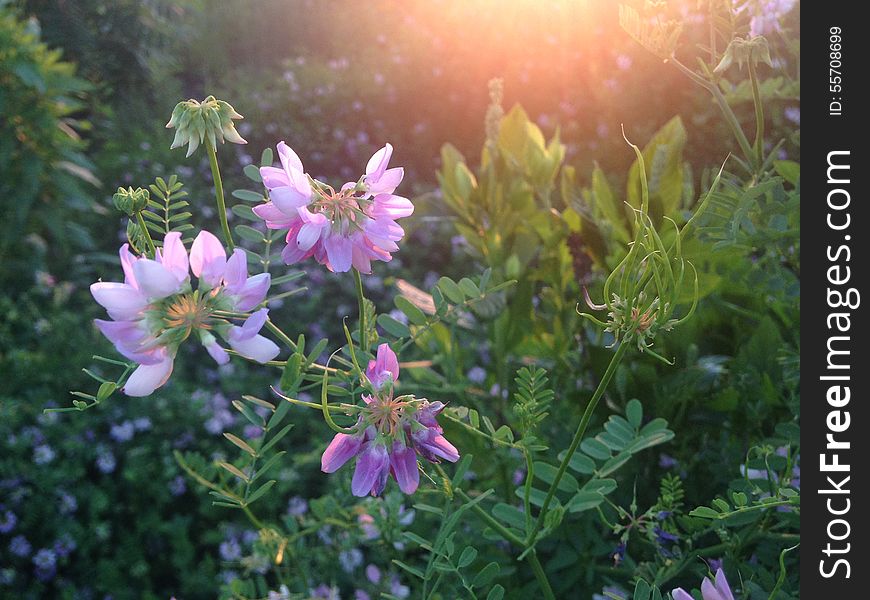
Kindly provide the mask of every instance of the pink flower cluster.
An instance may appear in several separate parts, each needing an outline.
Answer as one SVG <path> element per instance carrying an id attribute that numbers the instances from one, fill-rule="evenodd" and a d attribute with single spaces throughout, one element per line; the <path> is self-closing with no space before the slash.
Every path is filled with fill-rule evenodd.
<path id="1" fill-rule="evenodd" d="M 735 600 L 723 571 L 720 567 L 715 574 L 715 583 L 706 576 L 702 582 L 701 591 L 703 600 Z M 691 594 L 681 588 L 677 588 L 672 591 L 673 600 L 694 600 Z"/>
<path id="2" fill-rule="evenodd" d="M 419 485 L 418 454 L 430 462 L 437 463 L 442 459 L 452 462 L 459 460 L 459 452 L 443 435 L 443 431 L 436 419 L 445 404 L 407 396 L 394 397 L 394 383 L 398 380 L 399 368 L 397 357 L 387 344 L 380 344 L 377 353 L 377 359 L 369 363 L 366 376 L 374 393 L 362 396 L 367 406 L 362 408 L 354 434 L 337 433 L 322 455 L 322 471 L 329 473 L 335 472 L 353 457 L 358 456 L 352 482 L 352 493 L 356 496 L 381 495 L 390 474 L 396 481 L 403 493 L 413 494 Z"/>
<path id="3" fill-rule="evenodd" d="M 179 345 L 195 331 L 211 356 L 221 365 L 230 360 L 227 353 L 212 333 L 217 333 L 239 354 L 263 364 L 279 353 L 277 344 L 258 334 L 266 320 L 268 310 L 262 309 L 250 315 L 241 326 L 232 325 L 217 312 L 248 312 L 262 303 L 270 287 L 270 275 L 265 273 L 248 277 L 246 256 L 243 250 L 237 248 L 228 260 L 222 245 L 214 235 L 204 231 L 194 240 L 189 257 L 178 232 L 168 233 L 154 259 L 133 256 L 126 243 L 120 249 L 120 259 L 124 274 L 124 282 L 96 282 L 89 288 L 96 301 L 105 308 L 112 320 L 95 319 L 95 324 L 123 356 L 139 364 L 123 386 L 128 396 L 148 396 L 168 380 Z M 199 278 L 197 290 L 191 289 L 189 271 Z"/>
<path id="4" fill-rule="evenodd" d="M 402 167 L 387 168 L 392 154 L 392 146 L 388 144 L 373 155 L 359 181 L 346 183 L 337 191 L 328 185 L 313 179 L 304 173 L 302 162 L 295 152 L 283 141 L 276 145 L 282 168 L 261 167 L 260 174 L 269 193 L 269 201 L 254 208 L 254 212 L 272 229 L 287 229 L 286 246 L 281 254 L 285 263 L 292 264 L 311 257 L 335 272 L 347 272 L 352 267 L 362 273 L 371 273 L 371 260 L 390 261 L 405 233 L 395 220 L 411 215 L 414 209 L 410 200 L 393 194 L 405 175 Z"/>

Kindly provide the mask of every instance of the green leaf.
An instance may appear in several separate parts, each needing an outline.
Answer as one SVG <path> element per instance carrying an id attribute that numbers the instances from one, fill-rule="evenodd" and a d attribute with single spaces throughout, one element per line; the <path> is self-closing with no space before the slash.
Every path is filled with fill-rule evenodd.
<path id="1" fill-rule="evenodd" d="M 729 512 L 731 511 L 731 507 L 727 501 L 717 498 L 712 501 L 712 503 L 716 509 L 723 513 Z"/>
<path id="2" fill-rule="evenodd" d="M 498 563 L 494 562 L 490 562 L 475 576 L 472 582 L 472 587 L 483 587 L 489 583 L 497 576 L 500 569 Z"/>
<path id="3" fill-rule="evenodd" d="M 690 511 L 689 516 L 710 519 L 719 519 L 719 513 L 715 510 L 706 506 L 702 506 Z"/>
<path id="4" fill-rule="evenodd" d="M 612 473 L 629 461 L 632 455 L 631 452 L 623 451 L 603 464 L 598 471 L 598 476 L 603 477 Z"/>
<path id="5" fill-rule="evenodd" d="M 588 438 L 581 443 L 580 448 L 583 452 L 593 458 L 600 460 L 608 460 L 611 456 L 611 451 L 601 442 L 593 438 Z"/>
<path id="6" fill-rule="evenodd" d="M 253 503 L 265 494 L 268 490 L 272 488 L 276 482 L 276 480 L 269 480 L 261 486 L 249 496 L 245 502 L 246 505 L 249 505 Z"/>
<path id="7" fill-rule="evenodd" d="M 252 456 L 256 456 L 256 452 L 248 443 L 231 433 L 225 432 L 224 437 L 239 448 Z"/>
<path id="8" fill-rule="evenodd" d="M 437 284 L 438 286 L 451 302 L 455 304 L 461 304 L 465 301 L 465 297 L 459 286 L 451 279 L 447 277 L 441 277 Z"/>
<path id="9" fill-rule="evenodd" d="M 273 152 L 271 148 L 267 147 L 263 151 L 261 155 L 260 166 L 271 166 L 273 162 Z"/>
<path id="10" fill-rule="evenodd" d="M 457 562 L 458 567 L 461 568 L 467 567 L 469 565 L 474 561 L 477 556 L 478 552 L 475 548 L 471 546 L 467 546 L 462 552 Z"/>
<path id="11" fill-rule="evenodd" d="M 526 518 L 523 512 L 517 507 L 504 503 L 497 503 L 492 509 L 492 515 L 496 518 L 512 527 L 525 531 L 526 523 Z"/>
<path id="12" fill-rule="evenodd" d="M 507 425 L 503 425 L 494 432 L 493 437 L 499 440 L 508 442 L 513 443 L 514 439 L 513 433 Z"/>
<path id="13" fill-rule="evenodd" d="M 411 323 L 420 326 L 426 324 L 427 319 L 423 311 L 412 303 L 405 297 L 401 295 L 397 295 L 394 299 L 394 303 L 398 309 L 406 315 Z"/>
<path id="14" fill-rule="evenodd" d="M 267 443 L 262 446 L 260 452 L 261 454 L 265 454 L 269 450 L 289 432 L 295 425 L 291 423 L 285 426 L 277 433 L 272 436 Z"/>
<path id="15" fill-rule="evenodd" d="M 252 482 L 255 481 L 270 470 L 286 453 L 286 451 L 279 451 L 274 455 L 259 468 L 256 471 L 253 475 L 251 479 Z"/>
<path id="16" fill-rule="evenodd" d="M 643 415 L 643 408 L 640 401 L 636 399 L 631 399 L 626 406 L 626 416 L 631 426 L 637 429 L 641 427 Z"/>
<path id="17" fill-rule="evenodd" d="M 261 193 L 249 190 L 242 189 L 232 191 L 232 196 L 240 200 L 253 203 L 262 203 L 266 201 L 265 197 Z"/>
<path id="18" fill-rule="evenodd" d="M 592 474 L 595 470 L 595 462 L 591 459 L 578 451 L 573 455 L 568 464 L 569 468 L 581 474 Z M 558 457 L 560 461 L 564 459 L 565 451 L 563 451 Z"/>
<path id="19" fill-rule="evenodd" d="M 379 314 L 377 318 L 377 323 L 389 334 L 397 338 L 406 338 L 411 336 L 410 329 L 405 325 L 387 314 Z"/>
<path id="20" fill-rule="evenodd" d="M 505 588 L 501 584 L 497 584 L 492 587 L 485 600 L 502 600 L 505 593 Z"/>
<path id="21" fill-rule="evenodd" d="M 216 464 L 221 467 L 246 483 L 250 482 L 250 478 L 235 466 L 229 463 L 221 461 Z"/>
<path id="22" fill-rule="evenodd" d="M 411 566 L 397 559 L 393 559 L 392 562 L 402 569 L 414 576 L 420 579 L 425 580 L 425 576 L 423 572 L 419 569 Z"/>
<path id="23" fill-rule="evenodd" d="M 676 116 L 655 133 L 652 138 L 642 151 L 649 189 L 650 211 L 657 222 L 662 216 L 671 215 L 679 208 L 683 192 L 683 151 L 687 138 L 686 130 L 680 117 Z M 641 202 L 640 168 L 636 159 L 629 170 L 627 195 L 629 204 L 636 208 L 640 208 Z"/>
<path id="24" fill-rule="evenodd" d="M 459 281 L 458 285 L 462 292 L 470 299 L 481 298 L 481 292 L 478 286 L 471 279 L 467 278 L 463 278 Z"/>
<path id="25" fill-rule="evenodd" d="M 260 176 L 259 169 L 256 165 L 250 164 L 244 167 L 243 171 L 246 176 L 250 179 L 256 182 L 262 182 L 262 177 Z"/>
<path id="26" fill-rule="evenodd" d="M 594 491 L 580 491 L 567 502 L 567 510 L 572 513 L 582 512 L 596 507 L 604 501 L 604 497 L 600 492 Z"/>
<path id="27" fill-rule="evenodd" d="M 797 185 L 800 178 L 800 164 L 794 161 L 784 160 L 777 160 L 773 163 L 776 171 L 784 180 L 793 185 Z"/>
<path id="28" fill-rule="evenodd" d="M 233 407 L 237 410 L 252 424 L 260 428 L 262 428 L 265 424 L 264 419 L 254 412 L 249 406 L 238 400 L 234 400 L 232 403 Z"/>
<path id="29" fill-rule="evenodd" d="M 633 600 L 649 600 L 650 592 L 650 586 L 644 579 L 639 579 L 636 584 L 633 595 Z"/>
<path id="30" fill-rule="evenodd" d="M 581 489 L 581 491 L 595 491 L 603 495 L 607 495 L 617 488 L 616 480 L 608 478 L 602 479 L 595 478 L 586 482 Z"/>
<path id="31" fill-rule="evenodd" d="M 238 204 L 233 206 L 232 206 L 231 210 L 235 215 L 247 220 L 255 222 L 261 222 L 261 219 L 255 215 L 251 207 L 246 205 Z"/>
<path id="32" fill-rule="evenodd" d="M 535 476 L 551 486 L 555 479 L 558 469 L 552 465 L 542 462 L 533 462 Z M 565 472 L 562 477 L 559 483 L 558 489 L 567 492 L 576 492 L 580 487 L 579 482 L 569 473 Z"/>
<path id="33" fill-rule="evenodd" d="M 247 225 L 241 224 L 235 226 L 234 230 L 239 237 L 248 241 L 256 243 L 263 243 L 266 241 L 263 236 L 263 233 L 256 229 Z"/>

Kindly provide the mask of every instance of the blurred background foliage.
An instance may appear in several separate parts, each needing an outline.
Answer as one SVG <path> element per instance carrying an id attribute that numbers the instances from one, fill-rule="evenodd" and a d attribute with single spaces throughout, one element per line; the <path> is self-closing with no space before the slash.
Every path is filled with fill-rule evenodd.
<path id="1" fill-rule="evenodd" d="M 206 464 L 227 454 L 221 431 L 246 432 L 228 401 L 273 382 L 274 373 L 250 373 L 244 364 L 218 370 L 182 360 L 167 390 L 145 402 L 118 399 L 83 416 L 43 416 L 42 408 L 69 404 L 68 391 L 85 385 L 79 368 L 109 347 L 89 323 L 98 313 L 86 286 L 114 273 L 123 220 L 110 207 L 116 186 L 141 186 L 176 172 L 185 183 L 203 228 L 215 223 L 206 159 L 168 151 L 171 135 L 162 127 L 179 98 L 226 97 L 246 117 L 238 129 L 250 144 L 218 149 L 227 188 L 251 187 L 241 171 L 282 138 L 295 148 L 314 177 L 353 178 L 373 151 L 390 141 L 407 173 L 403 190 L 417 205 L 401 253 L 367 280 L 367 294 L 388 314 L 396 283 L 431 290 L 442 275 L 457 279 L 491 268 L 493 281 L 519 280 L 494 305 L 418 340 L 418 356 L 433 363 L 413 375 L 422 389 L 437 388 L 449 400 L 510 424 L 515 371 L 533 360 L 550 372 L 558 416 L 542 426 L 552 448 L 563 446 L 608 356 L 599 337 L 580 320 L 575 309 L 585 285 L 598 298 L 602 274 L 619 261 L 630 234 L 639 173 L 619 127 L 646 152 L 657 183 L 652 213 L 682 223 L 736 145 L 709 96 L 622 32 L 616 3 L 592 0 L 431 2 L 352 1 L 0 0 L 0 397 L 0 596 L 9 588 L 24 598 L 209 598 L 234 591 L 264 597 L 276 574 L 256 561 L 267 544 L 241 520 L 214 508 L 172 458 L 174 449 Z M 620 477 L 617 504 L 654 505 L 666 473 L 681 477 L 686 510 L 721 494 L 750 467 L 750 448 L 794 447 L 783 426 L 797 422 L 799 324 L 799 149 L 798 10 L 791 10 L 769 36 L 775 68 L 765 70 L 764 96 L 769 140 L 782 143 L 766 182 L 744 182 L 732 161 L 715 198 L 717 209 L 685 251 L 701 272 L 702 305 L 688 326 L 669 335 L 659 352 L 678 361 L 675 369 L 637 357 L 618 372 L 608 409 L 620 413 L 632 397 L 641 399 L 648 415 L 666 418 L 677 437 L 664 450 L 640 455 Z M 342 476 L 327 480 L 319 472 L 319 449 L 307 432 L 329 439 L 320 418 L 293 412 L 296 427 L 280 444 L 293 454 L 260 509 L 299 535 L 284 577 L 318 573 L 305 589 L 336 586 L 347 598 L 354 587 L 401 597 L 408 592 L 387 555 L 413 562 L 416 551 L 395 534 L 416 519 L 399 495 L 351 507 Z M 555 538 L 542 545 L 564 590 L 628 584 L 635 573 L 653 580 L 668 561 L 653 544 L 629 545 L 628 562 L 605 568 L 620 540 L 585 512 L 569 530 L 592 542 Z M 348 281 L 312 267 L 300 292 L 272 310 L 288 331 L 340 341 L 339 318 L 355 311 Z M 724 534 L 719 555 L 765 585 L 779 574 L 777 548 L 738 533 Z M 670 16 L 685 21 L 680 51 L 691 56 L 706 39 L 705 3 L 671 2 Z M 510 490 L 520 459 L 506 455 L 475 472 L 478 480 Z M 753 124 L 751 94 L 737 71 L 723 86 L 741 123 Z M 480 456 L 489 450 L 475 437 L 454 431 L 459 447 Z M 531 578 L 510 565 L 501 574 L 519 590 Z M 336 505 L 346 510 L 323 534 Z M 782 592 L 797 589 L 793 573 Z M 747 8 L 738 27 L 747 30 Z"/>

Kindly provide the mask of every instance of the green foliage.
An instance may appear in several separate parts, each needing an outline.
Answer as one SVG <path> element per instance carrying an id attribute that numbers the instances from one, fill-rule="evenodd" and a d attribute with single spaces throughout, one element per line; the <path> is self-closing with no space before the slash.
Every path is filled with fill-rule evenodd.
<path id="1" fill-rule="evenodd" d="M 85 146 L 80 134 L 89 128 L 89 124 L 76 116 L 82 105 L 80 98 L 89 88 L 88 84 L 75 76 L 75 65 L 61 60 L 61 51 L 49 49 L 41 40 L 37 22 L 23 19 L 4 3 L 0 8 L 0 113 L 4 114 L 0 126 L 0 204 L 4 217 L 0 226 L 0 260 L 4 265 L 3 276 L 19 271 L 48 270 L 66 266 L 57 259 L 91 247 L 93 243 L 87 227 L 95 208 L 91 194 L 99 182 L 92 172 L 93 166 L 82 151 Z"/>

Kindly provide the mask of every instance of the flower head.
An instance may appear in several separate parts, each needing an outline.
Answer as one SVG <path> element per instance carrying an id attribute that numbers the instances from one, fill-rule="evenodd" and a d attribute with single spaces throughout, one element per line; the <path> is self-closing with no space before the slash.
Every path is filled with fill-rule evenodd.
<path id="1" fill-rule="evenodd" d="M 393 194 L 403 178 L 403 168 L 387 168 L 393 150 L 389 143 L 373 155 L 367 165 L 365 174 L 356 182 L 345 183 L 339 190 L 306 176 L 301 160 L 283 140 L 277 146 L 281 167 L 261 167 L 260 174 L 269 193 L 269 201 L 254 208 L 254 212 L 265 221 L 269 229 L 287 229 L 286 243 L 282 256 L 287 265 L 312 257 L 335 272 L 346 272 L 352 267 L 363 273 L 371 273 L 371 260 L 390 261 L 392 252 L 398 251 L 397 243 L 404 235 L 404 231 L 394 220 L 413 214 L 413 206 L 409 200 Z"/>
<path id="2" fill-rule="evenodd" d="M 227 352 L 218 342 L 215 334 L 221 337 L 240 355 L 262 363 L 274 358 L 280 350 L 273 342 L 257 334 L 266 321 L 267 309 L 262 309 L 249 316 L 241 326 L 232 325 L 220 312 L 249 312 L 263 301 L 270 285 L 270 275 L 266 273 L 248 277 L 245 252 L 238 248 L 228 259 L 222 245 L 214 235 L 204 231 L 194 240 L 189 257 L 178 232 L 169 232 L 154 259 L 134 256 L 126 243 L 120 250 L 120 258 L 125 277 L 124 282 L 96 282 L 91 287 L 91 292 L 97 302 L 105 308 L 112 320 L 95 319 L 95 324 L 123 356 L 139 364 L 124 386 L 124 392 L 131 396 L 147 396 L 167 381 L 172 372 L 174 358 L 181 343 L 195 333 L 216 362 L 223 364 L 230 360 Z M 199 279 L 197 289 L 191 289 L 189 270 Z"/>
<path id="3" fill-rule="evenodd" d="M 715 574 L 715 582 L 705 577 L 702 583 L 701 590 L 703 600 L 735 600 L 723 571 L 720 567 Z M 692 596 L 680 587 L 672 591 L 673 600 L 693 600 Z"/>
<path id="4" fill-rule="evenodd" d="M 322 471 L 333 473 L 352 458 L 358 457 L 352 482 L 352 493 L 357 496 L 380 495 L 391 475 L 405 494 L 413 494 L 419 485 L 418 454 L 431 462 L 438 462 L 442 459 L 454 462 L 459 459 L 459 452 L 445 437 L 435 417 L 444 409 L 444 403 L 418 399 L 410 395 L 394 396 L 394 385 L 399 375 L 399 366 L 397 357 L 387 344 L 380 344 L 377 353 L 377 358 L 368 365 L 366 375 L 372 394 L 363 396 L 366 405 L 360 408 L 360 415 L 354 433 L 337 433 L 322 456 Z"/>
<path id="5" fill-rule="evenodd" d="M 238 114 L 229 103 L 217 99 L 213 96 L 209 96 L 200 102 L 192 99 L 180 102 L 174 108 L 171 118 L 166 127 L 176 129 L 176 134 L 171 146 L 172 149 L 188 144 L 187 157 L 191 156 L 198 146 L 208 139 L 211 147 L 215 149 L 217 141 L 223 142 L 227 141 L 238 144 L 244 144 L 248 143 L 239 134 L 234 127 L 233 120 L 242 119 L 242 115 Z"/>

